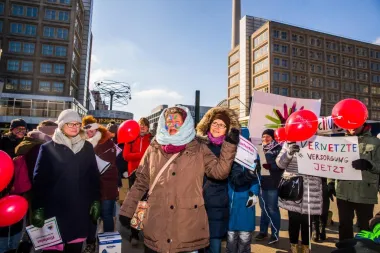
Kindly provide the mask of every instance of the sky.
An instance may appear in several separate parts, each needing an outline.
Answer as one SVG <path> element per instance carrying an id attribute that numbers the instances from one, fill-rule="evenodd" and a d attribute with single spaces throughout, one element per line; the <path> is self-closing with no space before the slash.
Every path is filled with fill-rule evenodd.
<path id="1" fill-rule="evenodd" d="M 114 80 L 130 84 L 132 91 L 132 98 L 126 106 L 114 105 L 113 109 L 132 112 L 135 119 L 150 115 L 152 109 L 161 104 L 195 104 L 195 90 L 200 90 L 202 106 L 215 106 L 227 96 L 227 57 L 230 50 L 232 0 L 95 0 L 92 24 L 93 42 L 90 81 L 90 89 L 95 81 Z M 254 16 L 372 43 L 380 43 L 380 0 L 242 0 L 242 16 L 247 15 Z"/>

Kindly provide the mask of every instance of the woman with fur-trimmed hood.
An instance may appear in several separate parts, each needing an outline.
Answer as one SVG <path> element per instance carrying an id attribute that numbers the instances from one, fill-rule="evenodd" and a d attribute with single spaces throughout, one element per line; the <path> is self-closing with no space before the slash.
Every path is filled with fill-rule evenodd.
<path id="1" fill-rule="evenodd" d="M 82 128 L 86 131 L 87 141 L 91 143 L 94 148 L 95 154 L 101 159 L 112 164 L 110 166 L 100 177 L 101 212 L 101 216 L 103 223 L 104 232 L 114 232 L 114 211 L 116 199 L 118 195 L 118 174 L 116 166 L 116 149 L 113 140 L 114 134 L 109 131 L 103 126 L 97 123 L 97 121 L 91 114 L 82 118 Z M 96 244 L 96 226 L 94 226 L 87 241 L 87 245 L 85 251 L 86 253 L 95 252 Z"/>
<path id="2" fill-rule="evenodd" d="M 212 253 L 217 253 L 221 252 L 221 242 L 228 230 L 229 212 L 228 187 L 228 179 L 220 180 L 215 179 L 205 176 L 203 186 L 203 194 L 209 222 L 210 238 L 210 245 L 208 251 Z M 221 107 L 216 107 L 209 110 L 204 116 L 197 126 L 197 137 L 202 140 L 214 154 L 214 155 L 218 157 L 220 156 L 221 146 L 226 136 L 230 129 L 234 128 L 239 130 L 240 126 L 238 121 L 238 117 L 232 109 Z"/>

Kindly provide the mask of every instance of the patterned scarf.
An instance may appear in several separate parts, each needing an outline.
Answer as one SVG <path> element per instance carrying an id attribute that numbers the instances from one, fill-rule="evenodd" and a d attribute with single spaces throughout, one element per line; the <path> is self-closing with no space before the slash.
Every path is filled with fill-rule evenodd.
<path id="1" fill-rule="evenodd" d="M 225 135 L 223 135 L 219 137 L 213 137 L 211 133 L 210 132 L 209 130 L 207 133 L 208 138 L 212 144 L 216 145 L 217 146 L 221 146 L 223 143 L 225 139 Z"/>
<path id="2" fill-rule="evenodd" d="M 272 140 L 269 144 L 263 145 L 263 148 L 264 152 L 267 152 L 272 149 L 277 145 L 277 142 L 274 140 Z"/>
<path id="3" fill-rule="evenodd" d="M 85 143 L 85 141 L 82 137 L 80 133 L 76 136 L 71 138 L 67 137 L 61 130 L 62 129 L 57 128 L 55 131 L 53 136 L 52 139 L 55 143 L 59 144 L 64 145 L 71 149 L 74 153 L 75 154 L 81 151 Z"/>

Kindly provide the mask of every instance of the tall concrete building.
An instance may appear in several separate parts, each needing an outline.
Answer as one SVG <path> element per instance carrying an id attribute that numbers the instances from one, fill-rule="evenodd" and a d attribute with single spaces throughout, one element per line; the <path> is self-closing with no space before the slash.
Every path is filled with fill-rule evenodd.
<path id="1" fill-rule="evenodd" d="M 1 52 L 0 71 L 0 82 L 4 83 L 0 100 L 0 129 L 8 128 L 7 124 L 14 118 L 23 118 L 32 126 L 45 119 L 56 119 L 62 110 L 70 108 L 77 110 L 81 115 L 87 114 L 90 98 L 88 90 L 92 40 L 91 27 L 93 0 L 0 0 L 0 48 Z"/>
<path id="2" fill-rule="evenodd" d="M 307 29 L 254 17 L 246 16 L 241 18 L 239 23 L 233 21 L 233 27 L 240 30 L 239 35 L 240 44 L 231 49 L 228 58 L 228 106 L 239 113 L 242 124 L 246 123 L 249 117 L 249 106 L 252 95 L 255 90 L 273 93 L 292 97 L 322 99 L 321 115 L 330 115 L 333 106 L 339 101 L 345 98 L 355 98 L 360 100 L 368 107 L 370 120 L 380 120 L 380 46 Z M 235 14 L 240 11 L 239 1 L 233 0 Z"/>

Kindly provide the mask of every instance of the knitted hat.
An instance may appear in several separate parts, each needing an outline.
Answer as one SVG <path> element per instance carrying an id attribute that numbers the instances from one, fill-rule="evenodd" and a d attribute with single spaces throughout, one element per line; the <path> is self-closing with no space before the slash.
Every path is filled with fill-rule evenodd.
<path id="1" fill-rule="evenodd" d="M 274 135 L 275 131 L 272 129 L 267 129 L 263 131 L 262 136 L 266 134 L 267 135 L 271 136 L 273 140 L 275 139 Z"/>
<path id="2" fill-rule="evenodd" d="M 221 120 L 225 123 L 227 132 L 229 131 L 230 126 L 230 122 L 231 122 L 229 117 L 226 114 L 222 113 L 219 113 L 215 114 L 212 118 L 211 123 L 211 125 L 213 121 L 217 119 Z"/>
<path id="3" fill-rule="evenodd" d="M 60 128 L 61 130 L 66 123 L 75 122 L 81 122 L 81 119 L 79 115 L 76 111 L 71 109 L 67 109 L 67 110 L 62 111 L 59 116 L 57 121 L 55 122 L 58 124 L 59 130 Z"/>
<path id="4" fill-rule="evenodd" d="M 27 124 L 24 120 L 20 118 L 21 119 L 16 119 L 12 120 L 10 126 L 10 130 L 12 130 L 18 127 L 23 127 L 27 128 Z"/>

